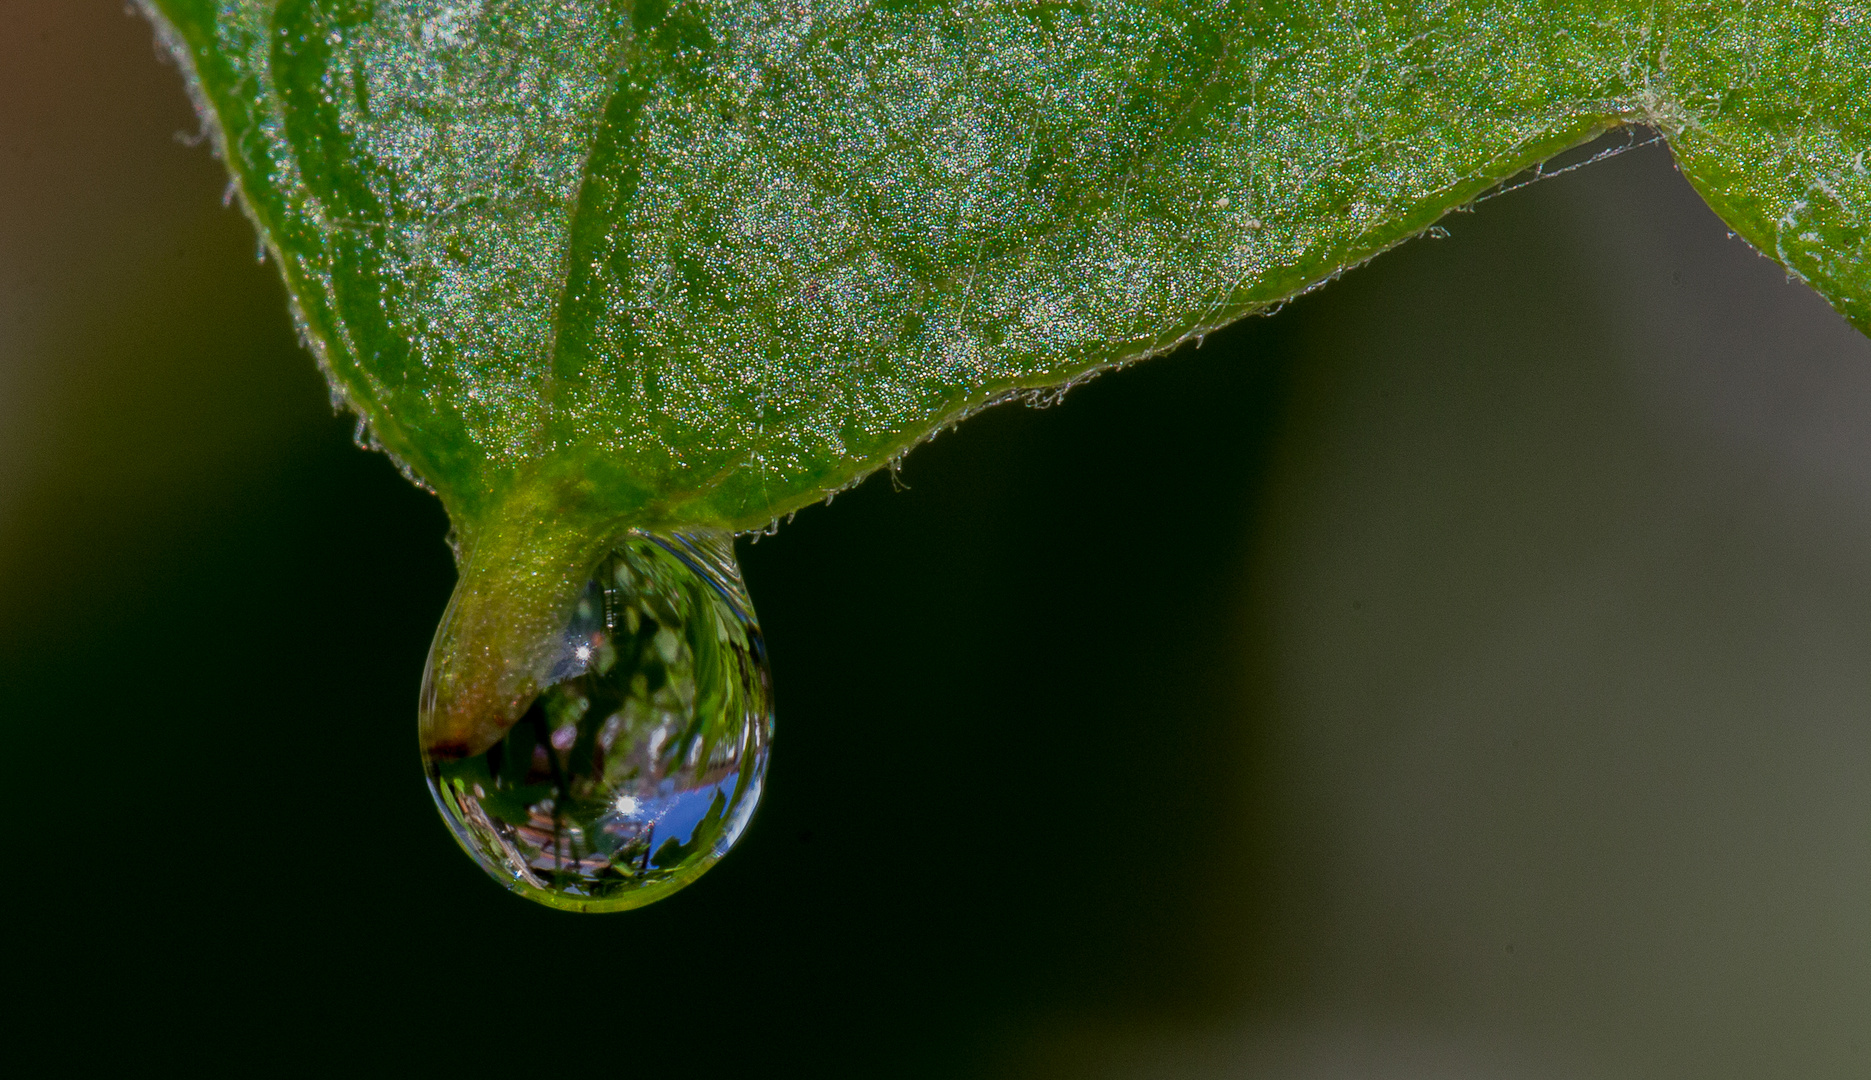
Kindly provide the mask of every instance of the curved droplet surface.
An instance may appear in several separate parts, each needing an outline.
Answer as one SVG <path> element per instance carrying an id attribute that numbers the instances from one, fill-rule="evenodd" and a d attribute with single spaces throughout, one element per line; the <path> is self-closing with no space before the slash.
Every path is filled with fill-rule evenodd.
<path id="1" fill-rule="evenodd" d="M 760 796 L 772 732 L 771 686 L 761 634 L 727 536 L 719 534 L 656 534 L 634 531 L 617 540 L 579 596 L 547 656 L 544 688 L 498 741 L 475 756 L 455 756 L 424 746 L 424 766 L 438 807 L 461 846 L 504 886 L 552 907 L 590 912 L 632 909 L 667 895 L 698 877 L 736 843 Z"/>

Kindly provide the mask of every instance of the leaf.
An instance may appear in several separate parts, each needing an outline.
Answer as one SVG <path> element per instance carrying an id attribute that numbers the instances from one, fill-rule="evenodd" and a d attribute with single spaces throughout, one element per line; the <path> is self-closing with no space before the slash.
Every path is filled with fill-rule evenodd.
<path id="1" fill-rule="evenodd" d="M 1684 172 L 1734 229 L 1871 330 L 1871 9 L 1861 3 L 1319 2 L 919 0 L 149 0 L 337 394 L 365 419 L 373 439 L 444 499 L 462 543 L 465 576 L 454 616 L 497 638 L 527 598 L 568 589 L 623 526 L 753 529 L 858 480 L 975 409 L 1142 358 L 1288 298 L 1423 230 L 1509 176 L 1619 124 L 1650 124 L 1668 139 Z"/>

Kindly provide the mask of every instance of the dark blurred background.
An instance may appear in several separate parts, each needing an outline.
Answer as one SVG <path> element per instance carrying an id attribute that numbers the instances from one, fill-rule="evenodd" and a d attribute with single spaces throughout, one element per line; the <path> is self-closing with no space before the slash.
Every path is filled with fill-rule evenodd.
<path id="1" fill-rule="evenodd" d="M 423 656 L 453 580 L 439 505 L 350 441 L 239 213 L 147 25 L 112 0 L 0 0 L 0 708 L 11 761 L 8 963 L 33 1031 L 13 1052 L 313 1071 L 388 1065 L 605 1075 L 947 1077 L 1867 1077 L 1871 1055 L 1871 344 L 1722 228 L 1654 145 L 1494 200 L 1316 294 L 1168 358 L 1096 380 L 1050 410 L 995 409 L 911 455 L 902 492 L 877 479 L 741 552 L 771 646 L 781 722 L 764 805 L 735 853 L 684 894 L 635 914 L 572 917 L 508 896 L 454 848 L 421 784 L 413 716 Z"/>

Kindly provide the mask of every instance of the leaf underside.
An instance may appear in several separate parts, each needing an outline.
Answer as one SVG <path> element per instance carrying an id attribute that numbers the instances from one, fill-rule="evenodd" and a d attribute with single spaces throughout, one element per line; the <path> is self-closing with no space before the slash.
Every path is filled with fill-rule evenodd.
<path id="1" fill-rule="evenodd" d="M 443 498 L 464 540 L 521 515 L 662 527 L 756 528 L 884 466 L 936 430 L 993 401 L 1148 356 L 1291 296 L 1426 228 L 1503 179 L 1618 124 L 1650 124 L 1666 137 L 1682 170 L 1736 231 L 1823 294 L 1861 329 L 1871 329 L 1871 5 L 1837 3 L 1300 3 L 835 0 L 145 0 L 177 58 L 337 394 L 366 420 L 373 439 Z"/>

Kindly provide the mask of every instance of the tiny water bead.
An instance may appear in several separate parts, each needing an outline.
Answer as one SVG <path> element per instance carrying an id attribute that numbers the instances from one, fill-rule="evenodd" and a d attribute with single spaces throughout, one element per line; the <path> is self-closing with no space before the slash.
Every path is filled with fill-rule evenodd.
<path id="1" fill-rule="evenodd" d="M 698 877 L 737 841 L 759 800 L 772 732 L 771 686 L 761 634 L 727 535 L 630 533 L 618 540 L 587 583 L 546 655 L 544 688 L 498 742 L 473 757 L 424 746 L 424 765 L 437 806 L 463 849 L 504 886 L 552 907 L 591 912 L 630 909 L 667 895 Z"/>

